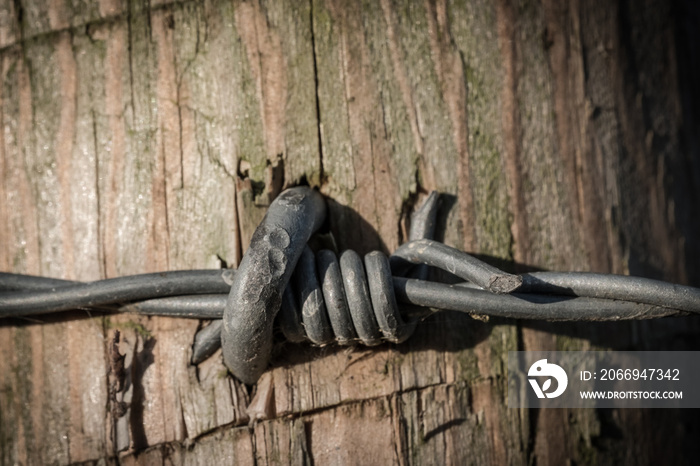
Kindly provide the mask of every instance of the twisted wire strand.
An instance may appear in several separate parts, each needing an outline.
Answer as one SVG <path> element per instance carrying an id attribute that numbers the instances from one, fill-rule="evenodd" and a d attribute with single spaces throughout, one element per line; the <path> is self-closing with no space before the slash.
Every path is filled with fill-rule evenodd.
<path id="1" fill-rule="evenodd" d="M 180 271 L 135 275 L 84 283 L 31 276 L 0 273 L 0 290 L 19 289 L 0 293 L 0 317 L 19 317 L 84 308 L 91 308 L 112 304 L 178 295 L 197 294 L 228 293 L 235 272 L 227 268 L 216 270 L 202 270 Z"/>
<path id="2" fill-rule="evenodd" d="M 393 276 L 393 287 L 399 302 L 425 307 L 513 318 L 560 320 L 600 320 L 603 315 L 609 320 L 638 317 L 643 318 L 700 312 L 700 289 L 646 278 L 584 272 L 539 272 L 521 275 L 522 285 L 510 294 L 500 295 L 463 284 L 450 285 L 400 277 L 396 272 L 389 275 L 386 269 L 374 274 L 374 262 L 384 255 L 376 251 L 367 255 L 364 264 L 355 251 L 344 251 L 340 264 L 331 251 L 324 250 L 315 255 L 306 247 L 294 275 L 293 284 L 285 290 L 283 310 L 297 308 L 294 288 L 300 285 L 306 287 L 301 300 L 308 308 L 307 312 L 284 313 L 282 330 L 291 341 L 309 340 L 318 344 L 326 344 L 333 340 L 343 345 L 358 340 L 370 345 L 377 344 L 377 330 L 363 330 L 372 324 L 360 324 L 365 338 L 350 329 L 348 323 L 355 322 L 346 307 L 348 287 L 341 288 L 346 278 L 354 289 L 352 302 L 359 301 L 363 307 L 368 302 L 369 290 L 388 276 Z M 0 318 L 28 316 L 68 310 L 119 304 L 113 311 L 195 318 L 220 318 L 235 269 L 196 270 L 128 276 L 86 283 L 27 275 L 0 272 Z M 456 255 L 464 253 L 438 242 L 423 240 L 414 243 L 439 247 L 440 253 L 434 257 L 412 258 L 415 264 L 430 264 L 448 271 L 454 270 L 452 261 L 444 250 Z M 303 329 L 316 318 L 321 320 L 320 337 L 305 335 Z M 604 311 L 595 312 L 580 304 L 584 299 Z M 355 280 L 364 275 L 368 262 L 372 271 L 366 279 Z M 537 308 L 537 304 L 551 304 L 551 309 Z M 326 315 L 317 310 L 327 305 Z M 328 326 L 320 316 L 327 315 Z M 345 264 L 345 273 L 340 272 L 341 264 Z M 335 336 L 329 337 L 329 327 Z M 319 285 L 315 275 L 322 279 Z M 357 314 L 356 321 L 364 318 Z"/>
<path id="3" fill-rule="evenodd" d="M 678 309 L 631 301 L 623 301 L 582 296 L 575 297 L 569 296 L 530 293 L 494 294 L 460 284 L 454 285 L 398 277 L 394 277 L 394 289 L 399 300 L 410 304 L 442 310 L 450 310 L 463 312 L 475 315 L 505 318 L 556 321 L 610 321 L 657 318 L 673 316 L 683 316 L 693 312 L 687 309 Z"/>
<path id="4" fill-rule="evenodd" d="M 538 293 L 569 296 L 576 296 L 634 302 L 675 309 L 683 310 L 694 313 L 700 313 L 700 289 L 641 277 L 626 276 L 585 272 L 537 272 L 522 275 L 523 285 L 518 289 L 518 293 Z"/>

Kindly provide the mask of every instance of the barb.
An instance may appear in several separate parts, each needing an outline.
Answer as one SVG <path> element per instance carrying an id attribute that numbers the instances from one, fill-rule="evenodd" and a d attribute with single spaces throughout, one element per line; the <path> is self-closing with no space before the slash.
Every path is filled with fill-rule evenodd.
<path id="1" fill-rule="evenodd" d="M 522 277 L 506 273 L 474 257 L 438 242 L 426 239 L 409 242 L 399 247 L 392 256 L 391 263 L 392 272 L 396 275 L 403 275 L 407 269 L 409 264 L 425 264 L 446 270 L 487 290 L 496 293 L 509 293 L 517 289 L 522 283 Z"/>
<path id="2" fill-rule="evenodd" d="M 510 275 L 463 252 L 431 240 L 439 196 L 433 192 L 413 217 L 409 240 L 389 258 L 375 251 L 362 258 L 353 251 L 344 251 L 338 260 L 332 251 L 312 252 L 305 243 L 325 219 L 325 205 L 321 196 L 309 188 L 291 188 L 274 201 L 255 234 L 238 270 L 183 271 L 131 276 L 86 283 L 40 277 L 0 273 L 0 318 L 26 316 L 79 308 L 215 320 L 197 333 L 193 347 L 192 364 L 198 364 L 216 351 L 224 340 L 224 361 L 234 376 L 252 385 L 267 367 L 271 351 L 273 322 L 280 308 L 278 323 L 286 339 L 295 342 L 308 341 L 316 345 L 361 343 L 370 346 L 386 341 L 401 343 L 413 333 L 418 319 L 438 310 L 453 310 L 475 315 L 519 319 L 594 321 L 656 318 L 700 313 L 700 289 L 643 278 L 589 273 L 542 272 L 520 275 Z M 469 282 L 455 285 L 424 281 L 428 265 L 442 268 Z M 414 306 L 400 312 L 397 302 Z M 404 278 L 400 275 L 419 277 L 423 279 Z"/>
<path id="3" fill-rule="evenodd" d="M 245 383 L 254 384 L 266 368 L 271 354 L 273 323 L 281 304 L 282 294 L 301 255 L 312 233 L 318 229 L 325 219 L 326 207 L 320 194 L 308 187 L 299 187 L 286 190 L 271 204 L 263 220 L 254 233 L 249 249 L 245 253 L 232 284 L 224 314 L 224 321 L 221 339 L 225 364 L 233 374 Z"/>

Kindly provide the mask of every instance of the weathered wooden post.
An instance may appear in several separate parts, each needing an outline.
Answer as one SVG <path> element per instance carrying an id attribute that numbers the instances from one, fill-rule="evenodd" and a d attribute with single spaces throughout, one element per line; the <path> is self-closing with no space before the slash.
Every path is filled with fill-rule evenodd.
<path id="1" fill-rule="evenodd" d="M 283 188 L 307 182 L 328 197 L 331 226 L 339 248 L 392 251 L 404 240 L 409 212 L 429 189 L 447 193 L 438 228 L 444 242 L 519 269 L 586 270 L 635 274 L 700 285 L 700 173 L 698 135 L 697 60 L 683 16 L 697 17 L 696 7 L 657 0 L 615 2 L 476 0 L 345 2 L 333 0 L 295 1 L 47 1 L 0 1 L 0 270 L 87 281 L 149 271 L 236 266 L 270 200 Z M 505 357 L 516 349 L 698 348 L 688 337 L 700 331 L 698 320 L 588 325 L 485 323 L 447 313 L 426 321 L 406 345 L 317 349 L 289 344 L 278 346 L 273 366 L 253 393 L 227 375 L 219 354 L 196 368 L 189 364 L 193 336 L 200 324 L 193 320 L 75 313 L 0 324 L 0 459 L 2 464 L 137 463 L 207 464 L 300 463 L 331 464 L 454 464 L 669 463 L 697 450 L 698 421 L 679 411 L 513 410 L 505 406 Z M 126 354 L 125 387 L 115 394 L 109 368 L 114 331 L 121 331 L 120 351 Z M 261 420 L 249 426 L 252 397 Z"/>

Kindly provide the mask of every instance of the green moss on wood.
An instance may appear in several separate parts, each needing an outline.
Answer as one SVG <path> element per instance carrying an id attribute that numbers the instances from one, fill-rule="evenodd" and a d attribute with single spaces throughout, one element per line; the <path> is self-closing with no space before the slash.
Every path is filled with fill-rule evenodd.
<path id="1" fill-rule="evenodd" d="M 154 337 L 153 335 L 142 323 L 130 320 L 122 321 L 114 321 L 108 318 L 105 318 L 105 328 L 109 329 L 132 330 L 136 332 L 143 340 L 147 340 Z"/>

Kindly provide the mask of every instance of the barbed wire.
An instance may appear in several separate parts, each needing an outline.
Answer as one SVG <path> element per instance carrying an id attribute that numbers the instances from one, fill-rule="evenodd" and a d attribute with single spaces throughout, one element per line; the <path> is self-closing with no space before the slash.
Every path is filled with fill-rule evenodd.
<path id="1" fill-rule="evenodd" d="M 700 313 L 700 289 L 645 278 L 584 272 L 540 272 L 517 275 L 509 274 L 470 255 L 432 239 L 438 203 L 438 193 L 432 193 L 413 217 L 410 240 L 388 257 L 374 250 L 363 258 L 353 251 L 344 251 L 339 258 L 327 249 L 313 253 L 306 243 L 325 220 L 325 202 L 319 193 L 305 186 L 286 190 L 272 203 L 238 269 L 176 271 L 128 276 L 87 283 L 0 272 L 0 318 L 18 318 L 77 309 L 218 320 L 202 329 L 195 337 L 192 360 L 195 365 L 214 353 L 223 343 L 225 364 L 241 380 L 252 385 L 269 364 L 275 318 L 285 337 L 292 342 L 308 341 L 321 346 L 333 343 L 344 345 L 359 343 L 370 346 L 386 341 L 401 343 L 410 337 L 420 319 L 440 310 L 453 310 L 477 316 L 556 321 L 602 321 L 658 318 Z M 441 268 L 466 281 L 457 285 L 426 281 L 426 266 Z"/>

